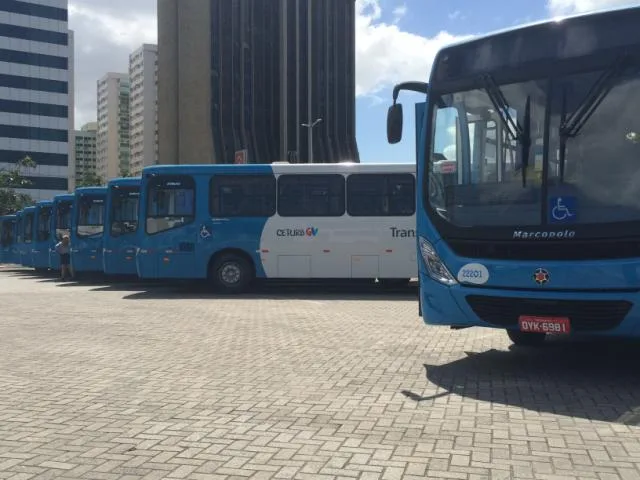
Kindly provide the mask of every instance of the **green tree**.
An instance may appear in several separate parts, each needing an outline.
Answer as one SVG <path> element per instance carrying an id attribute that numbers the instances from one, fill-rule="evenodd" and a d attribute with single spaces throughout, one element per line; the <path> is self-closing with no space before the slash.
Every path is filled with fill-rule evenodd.
<path id="1" fill-rule="evenodd" d="M 35 202 L 31 196 L 27 194 L 17 192 L 16 189 L 21 189 L 28 188 L 32 182 L 25 177 L 27 173 L 35 168 L 36 164 L 28 154 L 23 158 L 18 160 L 15 165 L 8 168 L 0 169 L 0 215 L 5 215 L 14 213 L 26 207 L 34 204 Z"/>
<path id="2" fill-rule="evenodd" d="M 86 172 L 81 178 L 76 180 L 76 187 L 103 186 L 105 182 L 100 176 L 92 172 Z"/>

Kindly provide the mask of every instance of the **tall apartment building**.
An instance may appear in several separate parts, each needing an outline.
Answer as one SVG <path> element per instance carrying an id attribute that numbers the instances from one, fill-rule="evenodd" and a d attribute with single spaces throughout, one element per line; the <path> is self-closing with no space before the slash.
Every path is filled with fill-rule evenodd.
<path id="1" fill-rule="evenodd" d="M 68 28 L 68 0 L 34 0 L 0 1 L 0 169 L 10 168 L 20 159 L 29 156 L 37 163 L 37 167 L 25 173 L 30 185 L 21 191 L 28 194 L 35 200 L 49 199 L 68 190 L 69 164 L 73 149 L 73 33 Z"/>
<path id="2" fill-rule="evenodd" d="M 74 132 L 75 141 L 74 158 L 74 175 L 70 189 L 73 190 L 81 182 L 85 179 L 91 178 L 97 175 L 97 161 L 96 144 L 97 122 L 90 122 L 82 126 L 81 129 Z"/>
<path id="3" fill-rule="evenodd" d="M 267 163 L 286 160 L 297 163 L 318 162 L 359 161 L 355 132 L 355 0 L 158 0 L 159 82 L 158 86 L 159 162 L 164 164 L 181 163 L 230 163 L 241 161 L 251 163 Z M 310 130 L 302 124 L 313 124 L 313 146 L 309 144 Z"/>
<path id="4" fill-rule="evenodd" d="M 97 133 L 96 138 L 97 160 L 97 174 L 104 181 L 130 173 L 129 101 L 130 97 L 130 83 L 128 74 L 109 72 L 97 82 Z"/>
<path id="5" fill-rule="evenodd" d="M 145 166 L 157 164 L 157 60 L 158 50 L 156 45 L 144 44 L 129 56 L 129 77 L 131 86 L 130 97 L 130 128 L 131 162 L 130 173 L 135 176 L 139 175 Z"/>

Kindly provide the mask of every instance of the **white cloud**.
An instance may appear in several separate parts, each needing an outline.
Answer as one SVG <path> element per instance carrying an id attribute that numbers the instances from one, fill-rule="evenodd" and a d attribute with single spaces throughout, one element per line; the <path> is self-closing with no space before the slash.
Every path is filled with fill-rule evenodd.
<path id="1" fill-rule="evenodd" d="M 396 24 L 405 16 L 406 16 L 408 9 L 406 5 L 407 4 L 404 4 L 397 7 L 393 10 L 394 24 Z"/>
<path id="2" fill-rule="evenodd" d="M 157 38 L 156 0 L 70 0 L 70 28 L 75 31 L 76 126 L 96 119 L 96 81 L 108 71 L 127 72 L 129 54 L 143 43 L 155 43 Z M 381 22 L 382 10 L 379 0 L 356 0 L 357 17 L 356 22 L 356 79 L 358 96 L 368 96 L 374 104 L 381 100 L 375 94 L 402 80 L 426 80 L 434 56 L 443 45 L 462 39 L 443 31 L 431 38 L 427 38 L 401 30 L 397 24 Z M 403 3 L 392 11 L 394 22 L 408 11 Z"/>
<path id="3" fill-rule="evenodd" d="M 581 13 L 618 7 L 629 6 L 633 4 L 637 4 L 637 1 L 629 0 L 547 0 L 547 8 L 552 16 L 557 16 L 568 15 L 576 13 Z"/>
<path id="4" fill-rule="evenodd" d="M 75 32 L 75 121 L 77 128 L 89 121 L 95 121 L 96 113 L 96 81 L 109 71 L 124 73 L 128 71 L 129 54 L 144 42 L 155 43 L 157 37 L 156 0 L 110 0 L 106 3 L 102 0 L 71 0 L 69 5 L 70 27 Z"/>
<path id="5" fill-rule="evenodd" d="M 382 11 L 378 0 L 356 0 L 357 17 L 356 22 L 356 94 L 360 96 L 374 94 L 398 82 L 406 80 L 426 80 L 433 60 L 438 50 L 445 45 L 467 37 L 458 37 L 443 31 L 430 39 L 411 33 L 403 31 L 396 25 L 380 22 Z"/>

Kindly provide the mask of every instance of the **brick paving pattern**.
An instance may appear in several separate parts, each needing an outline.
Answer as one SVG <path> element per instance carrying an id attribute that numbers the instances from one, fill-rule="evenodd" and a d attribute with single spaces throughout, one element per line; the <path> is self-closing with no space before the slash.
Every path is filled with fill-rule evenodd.
<path id="1" fill-rule="evenodd" d="M 582 479 L 640 479 L 640 370 L 639 345 L 553 342 L 542 349 L 512 349 L 504 332 L 480 329 L 456 331 L 424 326 L 418 317 L 415 292 L 388 294 L 375 290 L 349 294 L 318 289 L 266 289 L 242 298 L 226 298 L 183 287 L 59 283 L 22 272 L 0 271 L 0 479 L 270 479 Z"/>

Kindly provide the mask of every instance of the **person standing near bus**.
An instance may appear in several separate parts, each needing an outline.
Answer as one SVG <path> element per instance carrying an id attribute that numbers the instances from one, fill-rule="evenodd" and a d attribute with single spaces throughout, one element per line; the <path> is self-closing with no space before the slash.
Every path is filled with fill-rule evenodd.
<path id="1" fill-rule="evenodd" d="M 68 235 L 64 235 L 61 241 L 56 244 L 55 249 L 60 257 L 61 277 L 62 281 L 66 280 L 68 275 L 70 280 L 72 276 L 70 264 L 70 245 L 69 247 L 70 240 Z"/>

